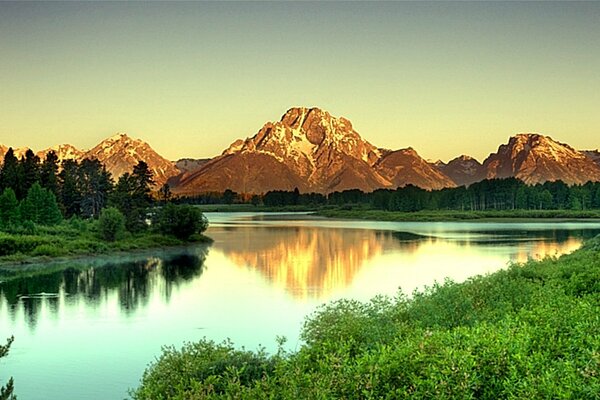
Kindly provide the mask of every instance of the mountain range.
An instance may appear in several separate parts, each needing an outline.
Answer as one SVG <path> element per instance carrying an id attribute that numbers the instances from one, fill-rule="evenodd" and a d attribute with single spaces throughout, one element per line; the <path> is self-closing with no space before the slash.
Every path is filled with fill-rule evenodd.
<path id="1" fill-rule="evenodd" d="M 263 193 L 270 190 L 292 190 L 297 187 L 301 192 L 314 192 L 327 193 L 349 189 L 371 191 L 380 188 L 394 188 L 411 184 L 427 189 L 437 189 L 471 184 L 487 178 L 517 177 L 530 185 L 559 179 L 569 184 L 580 184 L 590 181 L 600 181 L 600 152 L 596 150 L 581 151 L 537 133 L 524 133 L 513 136 L 482 162 L 463 154 L 447 163 L 426 161 L 411 147 L 393 150 L 376 147 L 361 137 L 347 118 L 333 116 L 319 108 L 294 107 L 290 109 L 277 121 L 265 123 L 254 136 L 235 141 L 218 156 L 208 159 L 185 158 L 174 162 L 163 158 L 146 143 L 121 133 L 104 140 L 90 150 L 80 150 L 69 144 L 58 145 L 35 153 L 42 159 L 52 149 L 60 160 L 69 159 L 98 158 L 116 178 L 131 170 L 140 160 L 144 160 L 153 172 L 157 187 L 168 181 L 175 194 L 191 195 L 207 192 L 221 192 L 227 189 L 242 193 Z M 27 148 L 14 149 L 16 157 L 21 157 Z M 9 148 L 0 144 L 0 159 Z"/>

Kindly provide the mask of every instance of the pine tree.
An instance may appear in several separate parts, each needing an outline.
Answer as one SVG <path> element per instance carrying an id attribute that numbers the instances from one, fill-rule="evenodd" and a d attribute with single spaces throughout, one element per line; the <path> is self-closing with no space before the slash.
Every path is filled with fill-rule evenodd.
<path id="1" fill-rule="evenodd" d="M 14 191 L 12 188 L 6 188 L 0 196 L 0 227 L 4 228 L 16 225 L 19 221 L 19 204 Z"/>
<path id="2" fill-rule="evenodd" d="M 8 149 L 8 150 L 4 158 L 2 169 L 0 172 L 0 189 L 12 188 L 15 192 L 18 192 L 17 188 L 19 183 L 19 164 L 18 160 L 15 156 L 12 147 Z"/>
<path id="3" fill-rule="evenodd" d="M 133 193 L 136 198 L 136 200 L 140 202 L 140 206 L 143 202 L 148 207 L 151 203 L 152 199 L 151 195 L 152 191 L 151 188 L 154 184 L 153 175 L 145 161 L 139 161 L 137 165 L 133 167 L 133 172 L 131 176 L 134 180 L 135 184 L 134 193 Z"/>
<path id="4" fill-rule="evenodd" d="M 101 210 L 107 205 L 109 193 L 112 191 L 112 182 L 111 175 L 97 159 L 84 159 L 79 166 L 80 174 L 79 174 L 81 193 L 81 212 L 84 217 L 90 217 L 94 218 L 99 216 Z"/>
<path id="5" fill-rule="evenodd" d="M 64 211 L 65 216 L 69 218 L 73 216 L 81 216 L 81 206 L 82 196 L 81 189 L 79 185 L 80 178 L 79 163 L 74 160 L 64 160 L 62 163 L 62 170 L 59 174 L 59 194 L 60 202 Z"/>
<path id="6" fill-rule="evenodd" d="M 21 181 L 16 191 L 17 193 L 17 197 L 22 198 L 26 195 L 29 189 L 34 183 L 39 181 L 40 166 L 39 163 L 40 162 L 39 157 L 35 155 L 31 149 L 28 149 L 26 152 L 24 157 L 22 157 L 19 164 L 20 166 Z"/>
<path id="7" fill-rule="evenodd" d="M 20 209 L 21 218 L 25 221 L 30 221 L 37 224 L 46 225 L 53 225 L 57 224 L 63 219 L 53 193 L 43 188 L 36 182 L 31 187 L 28 192 L 27 197 L 21 202 Z"/>
<path id="8" fill-rule="evenodd" d="M 58 157 L 54 151 L 49 151 L 46 156 L 46 157 L 41 166 L 39 175 L 40 181 L 41 186 L 47 189 L 56 195 L 58 195 L 58 172 L 59 168 L 58 161 Z"/>

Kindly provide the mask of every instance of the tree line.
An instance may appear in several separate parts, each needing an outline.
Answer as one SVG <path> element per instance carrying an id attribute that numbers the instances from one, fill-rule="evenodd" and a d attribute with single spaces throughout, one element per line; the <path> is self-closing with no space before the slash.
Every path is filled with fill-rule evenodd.
<path id="1" fill-rule="evenodd" d="M 339 206 L 351 204 L 367 205 L 371 208 L 390 211 L 452 210 L 467 211 L 506 210 L 577 210 L 600 209 L 600 182 L 591 182 L 581 185 L 568 185 L 561 181 L 553 181 L 529 186 L 517 178 L 505 178 L 503 179 L 488 179 L 466 186 L 436 190 L 426 190 L 413 185 L 409 185 L 395 189 L 379 189 L 372 192 L 364 192 L 357 189 L 334 192 L 327 195 L 316 193 L 300 193 L 298 189 L 292 191 L 276 190 L 260 195 L 244 195 L 228 190 L 223 193 L 208 193 L 193 197 L 183 198 L 178 201 L 197 204 L 214 204 L 249 203 L 271 207 L 288 206 L 321 206 L 328 205 Z"/>
<path id="2" fill-rule="evenodd" d="M 58 223 L 64 218 L 78 217 L 86 219 L 98 217 L 103 209 L 110 205 L 116 207 L 126 218 L 127 229 L 134 232 L 144 228 L 146 216 L 145 209 L 152 204 L 151 188 L 153 184 L 152 173 L 145 162 L 141 161 L 134 167 L 132 172 L 123 174 L 115 183 L 111 175 L 98 159 L 65 160 L 60 164 L 55 152 L 49 151 L 43 161 L 29 149 L 19 160 L 15 155 L 13 149 L 9 148 L 4 158 L 0 172 L 0 222 L 3 226 L 29 222 L 51 226 Z"/>

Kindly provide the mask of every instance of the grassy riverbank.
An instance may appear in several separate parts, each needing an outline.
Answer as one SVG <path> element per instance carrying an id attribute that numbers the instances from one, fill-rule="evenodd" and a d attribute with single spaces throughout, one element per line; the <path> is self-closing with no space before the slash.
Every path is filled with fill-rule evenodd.
<path id="1" fill-rule="evenodd" d="M 138 389 L 131 394 L 134 399 L 176 398 L 385 399 L 475 398 L 480 399 L 515 398 L 596 398 L 600 389 L 600 239 L 596 237 L 572 254 L 557 258 L 517 265 L 487 276 L 474 277 L 463 283 L 444 282 L 408 297 L 400 294 L 395 298 L 378 297 L 367 303 L 342 300 L 323 306 L 307 319 L 301 335 L 305 343 L 297 352 L 280 351 L 274 355 L 234 348 L 230 343 L 217 344 L 209 341 L 188 344 L 182 349 L 166 348 L 159 359 L 147 369 Z"/>
<path id="2" fill-rule="evenodd" d="M 120 252 L 125 252 L 144 249 L 169 247 L 185 245 L 191 242 L 210 242 L 209 238 L 201 234 L 194 234 L 187 240 L 179 239 L 173 236 L 159 233 L 148 230 L 138 233 L 123 232 L 121 236 L 116 241 L 108 241 L 103 238 L 99 230 L 97 221 L 73 219 L 51 227 L 38 225 L 27 228 L 21 228 L 8 232 L 0 232 L 0 264 L 37 262 L 49 259 L 78 256 L 105 254 Z"/>
<path id="3" fill-rule="evenodd" d="M 507 221 L 514 220 L 518 221 L 527 220 L 549 220 L 558 221 L 579 220 L 583 219 L 600 221 L 600 210 L 575 211 L 571 210 L 518 210 L 496 211 L 462 211 L 440 210 L 433 211 L 399 212 L 376 210 L 363 208 L 353 209 L 339 209 L 319 210 L 314 214 L 330 218 L 371 220 L 384 221 L 421 221 L 425 222 L 446 221 L 478 220 L 483 221 Z"/>

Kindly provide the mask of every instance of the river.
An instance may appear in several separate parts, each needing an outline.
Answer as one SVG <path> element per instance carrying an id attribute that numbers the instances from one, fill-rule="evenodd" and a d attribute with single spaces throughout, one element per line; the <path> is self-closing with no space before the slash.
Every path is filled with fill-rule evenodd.
<path id="1" fill-rule="evenodd" d="M 396 295 L 400 289 L 408 295 L 414 290 L 448 278 L 458 281 L 507 267 L 511 263 L 568 253 L 578 248 L 584 240 L 600 233 L 600 222 L 560 222 L 503 223 L 487 222 L 381 222 L 328 220 L 305 214 L 207 213 L 211 225 L 206 234 L 215 240 L 212 245 L 197 245 L 181 249 L 148 252 L 130 256 L 106 257 L 29 267 L 31 276 L 0 283 L 0 338 L 16 336 L 9 356 L 0 360 L 0 385 L 13 375 L 19 400 L 56 399 L 122 399 L 127 397 L 127 390 L 137 386 L 147 364 L 158 356 L 163 345 L 176 345 L 206 337 L 219 342 L 229 337 L 236 345 L 252 349 L 263 346 L 270 351 L 275 349 L 277 335 L 287 337 L 286 347 L 293 350 L 301 345 L 298 337 L 304 317 L 326 302 L 342 298 L 367 300 L 378 294 Z"/>

